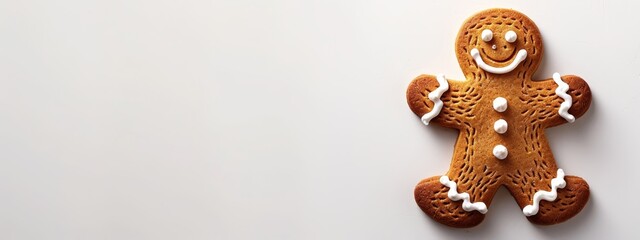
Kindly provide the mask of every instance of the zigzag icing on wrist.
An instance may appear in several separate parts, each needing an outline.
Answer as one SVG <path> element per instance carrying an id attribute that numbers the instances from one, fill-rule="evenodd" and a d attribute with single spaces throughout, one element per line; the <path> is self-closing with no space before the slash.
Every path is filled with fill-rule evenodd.
<path id="1" fill-rule="evenodd" d="M 443 74 L 437 74 L 436 78 L 439 84 L 438 88 L 428 94 L 428 98 L 434 103 L 433 109 L 421 117 L 422 122 L 426 125 L 429 125 L 430 120 L 437 116 L 440 112 L 443 106 L 443 104 L 440 98 L 444 92 L 446 92 L 449 88 L 448 83 Z"/>

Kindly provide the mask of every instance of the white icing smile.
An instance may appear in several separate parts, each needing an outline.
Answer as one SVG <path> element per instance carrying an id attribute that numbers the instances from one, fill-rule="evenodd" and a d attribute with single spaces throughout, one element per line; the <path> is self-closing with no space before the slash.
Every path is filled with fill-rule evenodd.
<path id="1" fill-rule="evenodd" d="M 485 63 L 480 55 L 478 48 L 474 48 L 469 52 L 478 66 L 485 71 L 496 74 L 502 74 L 507 73 L 513 70 L 525 59 L 527 55 L 527 51 L 524 49 L 519 50 L 512 62 L 508 66 L 502 67 L 497 67 L 491 66 Z"/>

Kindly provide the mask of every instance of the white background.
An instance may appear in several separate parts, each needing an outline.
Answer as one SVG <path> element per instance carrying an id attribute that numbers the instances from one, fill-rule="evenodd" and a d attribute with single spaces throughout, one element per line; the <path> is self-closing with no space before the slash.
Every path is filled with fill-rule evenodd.
<path id="1" fill-rule="evenodd" d="M 0 4 L 0 239 L 454 239 L 461 238 L 500 239 L 614 239 L 638 237 L 638 134 L 640 63 L 640 1 L 494 1 L 285 1 L 188 1 L 139 0 L 105 1 L 67 0 L 60 1 L 2 0 Z M 452 48 L 460 24 L 474 12 L 493 7 L 508 7 L 524 12 L 537 23 L 544 37 L 545 56 L 536 78 L 550 78 L 553 72 L 581 75 L 592 86 L 593 103 L 589 112 L 575 123 L 547 130 L 559 165 L 569 174 L 585 177 L 591 187 L 591 201 L 578 216 L 560 225 L 545 227 L 530 224 L 506 190 L 499 190 L 483 224 L 471 229 L 452 229 L 436 223 L 421 212 L 413 200 L 413 188 L 420 179 L 444 173 L 449 165 L 456 133 L 451 130 L 422 125 L 405 104 L 405 90 L 411 79 L 422 73 L 443 73 L 454 80 L 463 78 Z"/>

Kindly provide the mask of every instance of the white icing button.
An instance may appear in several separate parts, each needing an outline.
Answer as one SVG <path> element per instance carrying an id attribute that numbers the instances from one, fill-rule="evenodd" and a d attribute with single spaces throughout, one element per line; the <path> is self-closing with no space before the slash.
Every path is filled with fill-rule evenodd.
<path id="1" fill-rule="evenodd" d="M 508 154 L 508 151 L 506 147 L 502 145 L 496 145 L 493 150 L 493 153 L 495 157 L 501 160 L 502 160 L 506 158 Z"/>
<path id="2" fill-rule="evenodd" d="M 497 133 L 502 134 L 503 134 L 507 131 L 508 127 L 508 126 L 507 122 L 503 119 L 498 119 L 494 124 L 494 129 Z"/>
<path id="3" fill-rule="evenodd" d="M 507 108 L 507 101 L 505 98 L 501 97 L 498 97 L 494 99 L 493 103 L 493 107 L 496 111 L 500 112 L 504 112 Z"/>

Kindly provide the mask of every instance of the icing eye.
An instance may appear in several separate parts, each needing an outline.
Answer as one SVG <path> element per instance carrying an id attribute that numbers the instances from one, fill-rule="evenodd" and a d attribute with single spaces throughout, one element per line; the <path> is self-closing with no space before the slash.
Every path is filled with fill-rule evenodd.
<path id="1" fill-rule="evenodd" d="M 491 30 L 487 29 L 486 29 L 482 31 L 481 36 L 482 40 L 486 42 L 488 42 L 492 40 L 493 36 L 493 34 Z"/>
<path id="2" fill-rule="evenodd" d="M 505 36 L 505 40 L 510 43 L 512 43 L 516 41 L 517 37 L 517 36 L 515 32 L 510 30 L 511 31 L 506 32 Z"/>

